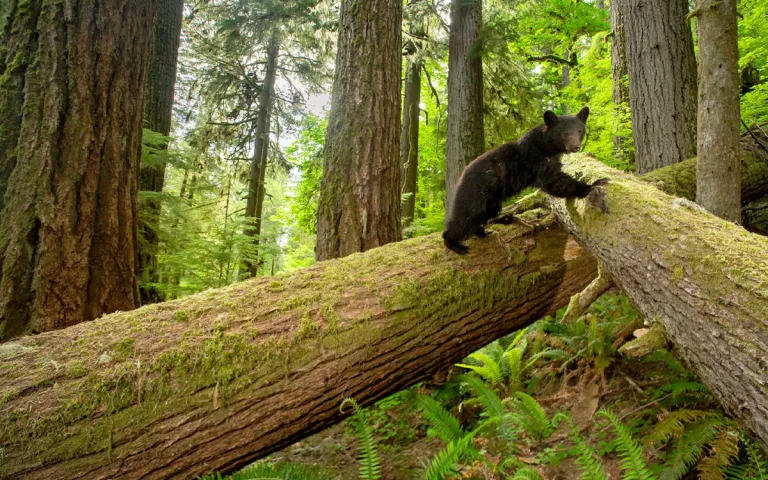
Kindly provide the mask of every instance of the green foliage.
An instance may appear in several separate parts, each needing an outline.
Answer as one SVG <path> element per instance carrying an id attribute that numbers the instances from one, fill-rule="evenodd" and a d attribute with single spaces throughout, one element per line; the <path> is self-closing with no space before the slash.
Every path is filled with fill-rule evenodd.
<path id="1" fill-rule="evenodd" d="M 359 478 L 363 480 L 376 480 L 381 478 L 381 463 L 372 428 L 371 429 L 367 410 L 361 408 L 357 402 L 353 399 L 348 397 L 344 399 L 340 407 L 342 411 L 348 405 L 353 408 L 354 414 L 349 421 L 354 425 L 357 434 L 358 446 Z"/>
<path id="2" fill-rule="evenodd" d="M 608 478 L 602 462 L 596 452 L 583 438 L 580 434 L 578 429 L 569 419 L 571 430 L 570 437 L 576 452 L 576 462 L 579 467 L 580 474 L 578 480 L 605 480 Z"/>
<path id="3" fill-rule="evenodd" d="M 620 460 L 620 464 L 623 474 L 622 478 L 626 480 L 650 480 L 658 478 L 652 474 L 643 456 L 643 451 L 639 444 L 633 437 L 628 427 L 622 423 L 620 419 L 610 411 L 606 409 L 601 409 L 596 413 L 596 417 L 603 417 L 608 420 L 617 436 L 616 445 Z"/>
<path id="4" fill-rule="evenodd" d="M 450 443 L 465 437 L 466 433 L 456 418 L 433 398 L 425 395 L 416 395 L 415 398 L 417 404 L 421 410 L 430 427 L 430 432 L 432 432 L 446 442 Z"/>
<path id="5" fill-rule="evenodd" d="M 530 436 L 536 440 L 540 440 L 548 438 L 552 435 L 556 426 L 548 417 L 546 413 L 539 403 L 534 398 L 523 392 L 515 392 L 513 404 L 515 412 L 510 416 L 513 423 L 517 425 Z"/>
<path id="6" fill-rule="evenodd" d="M 275 464 L 263 463 L 243 469 L 230 475 L 224 476 L 218 473 L 202 477 L 201 480 L 335 480 L 337 476 L 323 468 L 311 465 L 290 463 L 283 463 Z"/>
<path id="7" fill-rule="evenodd" d="M 541 474 L 535 469 L 531 467 L 522 467 L 517 470 L 511 478 L 511 480 L 543 480 Z"/>
<path id="8" fill-rule="evenodd" d="M 424 480 L 442 480 L 447 476 L 457 473 L 456 464 L 463 459 L 477 457 L 478 453 L 471 442 L 480 429 L 476 429 L 457 440 L 452 441 L 442 449 L 438 453 L 429 464 L 424 475 Z"/>

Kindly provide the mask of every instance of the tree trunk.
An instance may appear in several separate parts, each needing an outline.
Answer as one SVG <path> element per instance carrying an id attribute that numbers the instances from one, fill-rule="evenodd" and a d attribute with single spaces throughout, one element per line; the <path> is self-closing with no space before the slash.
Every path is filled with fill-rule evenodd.
<path id="1" fill-rule="evenodd" d="M 610 11 L 612 35 L 611 52 L 612 87 L 612 97 L 614 110 L 613 115 L 613 128 L 615 133 L 613 139 L 613 148 L 614 156 L 619 160 L 627 160 L 634 163 L 631 143 L 623 131 L 623 126 L 630 115 L 629 102 L 630 104 L 626 50 L 626 42 L 624 22 L 624 14 L 621 9 L 623 4 L 621 0 L 613 0 L 610 5 Z"/>
<path id="2" fill-rule="evenodd" d="M 4 70 L 2 82 L 12 84 L 11 95 L 19 95 L 18 74 L 23 71 L 23 110 L 1 115 L 3 127 L 19 134 L 12 149 L 14 160 L 4 157 L 4 166 L 15 164 L 8 179 L 4 208 L 0 220 L 0 338 L 5 339 L 22 333 L 46 331 L 94 319 L 109 311 L 134 309 L 139 303 L 136 273 L 137 229 L 137 187 L 142 131 L 142 108 L 153 25 L 157 1 L 127 2 L 111 0 L 54 2 L 34 0 L 16 3 L 8 18 L 12 34 L 2 43 L 22 50 Z M 4 102 L 17 106 L 22 100 L 5 97 Z"/>
<path id="3" fill-rule="evenodd" d="M 401 214 L 403 227 L 409 227 L 415 215 L 415 203 L 418 174 L 420 95 L 422 62 L 420 58 L 415 57 L 407 59 L 404 93 L 403 121 L 401 130 L 400 151 L 400 157 L 403 167 L 401 171 L 402 191 L 407 197 L 403 200 Z"/>
<path id="4" fill-rule="evenodd" d="M 686 18 L 688 11 L 688 0 L 616 0 L 624 17 L 624 26 L 632 124 L 637 172 L 641 174 L 694 157 L 696 150 L 697 75 L 690 26 Z"/>
<path id="5" fill-rule="evenodd" d="M 183 0 L 160 0 L 159 13 L 156 18 L 154 28 L 152 52 L 150 60 L 144 104 L 144 127 L 165 136 L 170 134 L 180 36 L 183 13 Z M 155 303 L 164 299 L 162 293 L 151 285 L 159 282 L 157 259 L 159 243 L 158 233 L 161 208 L 161 201 L 154 199 L 139 202 L 139 231 L 140 237 L 138 257 L 138 271 L 140 282 L 146 286 L 140 286 L 141 304 Z M 165 163 L 158 166 L 140 166 L 139 191 L 163 192 L 165 171 Z M 168 147 L 164 144 L 162 150 Z"/>
<path id="6" fill-rule="evenodd" d="M 728 413 L 737 418 L 758 437 L 764 446 L 768 446 L 768 322 L 764 313 L 768 310 L 768 269 L 768 238 L 750 233 L 739 227 L 711 215 L 695 203 L 666 195 L 630 175 L 620 173 L 585 156 L 574 156 L 563 170 L 587 181 L 609 176 L 612 182 L 603 189 L 608 214 L 604 214 L 580 201 L 552 200 L 557 217 L 590 252 L 594 254 L 645 317 L 662 324 L 681 357 L 713 392 Z"/>
<path id="7" fill-rule="evenodd" d="M 256 135 L 249 179 L 249 187 L 245 213 L 245 219 L 251 219 L 252 223 L 245 228 L 245 235 L 252 237 L 252 241 L 256 244 L 260 229 L 260 212 L 257 218 L 257 211 L 259 207 L 259 199 L 263 197 L 263 183 L 267 149 L 266 145 L 269 141 L 268 120 L 271 107 L 277 68 L 277 61 L 279 53 L 278 30 L 274 29 L 271 34 L 267 52 L 267 59 L 264 82 L 259 102 L 259 110 L 256 128 Z M 249 276 L 253 277 L 257 275 L 259 264 L 258 260 L 252 258 L 244 263 Z"/>
<path id="8" fill-rule="evenodd" d="M 699 69 L 698 142 L 699 157 L 697 203 L 718 217 L 739 223 L 741 219 L 740 180 L 740 114 L 737 25 L 736 0 L 722 0 L 715 3 L 711 0 L 696 0 L 696 11 L 699 45 Z"/>
<path id="9" fill-rule="evenodd" d="M 41 8 L 40 2 L 29 3 L 23 8 L 16 7 L 17 0 L 12 0 L 3 7 L 2 35 L 0 35 L 0 94 L 0 219 L 3 215 L 4 199 L 11 173 L 15 167 L 18 153 L 17 146 L 23 119 L 22 110 L 24 97 L 25 75 L 33 60 L 38 46 L 38 36 L 29 34 L 35 31 Z"/>
<path id="10" fill-rule="evenodd" d="M 446 251 L 438 234 L 388 245 L 365 253 L 323 263 L 288 276 L 247 281 L 218 290 L 103 318 L 98 321 L 5 344 L 0 351 L 0 398 L 0 446 L 4 452 L 0 478 L 66 479 L 191 478 L 214 470 L 231 471 L 343 420 L 339 405 L 349 395 L 364 406 L 422 380 L 486 344 L 555 311 L 594 278 L 597 264 L 551 220 L 525 232 L 518 226 L 496 226 L 492 238 L 473 242 L 471 255 L 463 258 Z"/>
<path id="11" fill-rule="evenodd" d="M 400 176 L 398 136 L 400 132 L 401 42 L 402 3 L 385 0 L 343 0 L 341 4 L 338 45 L 331 106 L 327 129 L 318 216 L 316 258 L 320 260 L 341 257 L 400 240 Z"/>
<path id="12" fill-rule="evenodd" d="M 746 204 L 742 209 L 742 219 L 744 228 L 752 232 L 767 236 L 768 236 L 768 195 L 759 200 Z"/>
<path id="13" fill-rule="evenodd" d="M 561 89 L 564 89 L 570 85 L 570 72 L 571 66 L 567 63 L 563 63 L 562 70 Z M 566 62 L 570 61 L 571 57 L 570 49 L 566 49 L 563 57 Z M 567 115 L 568 113 L 567 105 L 564 101 L 561 107 L 561 115 Z"/>
<path id="14" fill-rule="evenodd" d="M 448 109 L 446 151 L 446 212 L 450 211 L 455 186 L 465 166 L 484 152 L 483 87 L 482 54 L 478 39 L 482 21 L 482 0 L 452 0 L 449 49 L 448 94 Z"/>

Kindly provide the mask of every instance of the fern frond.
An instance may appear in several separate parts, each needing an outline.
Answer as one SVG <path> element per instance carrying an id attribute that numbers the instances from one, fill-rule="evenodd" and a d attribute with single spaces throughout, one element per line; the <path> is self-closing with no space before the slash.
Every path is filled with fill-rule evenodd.
<path id="1" fill-rule="evenodd" d="M 524 348 L 517 347 L 519 348 L 507 349 L 504 353 L 504 363 L 506 367 L 506 381 L 512 391 L 519 389 L 520 387 L 523 371 L 522 359 L 524 354 Z"/>
<path id="2" fill-rule="evenodd" d="M 489 355 L 481 351 L 477 351 L 469 355 L 469 357 L 480 362 L 480 365 L 456 364 L 457 366 L 469 369 L 476 373 L 493 385 L 501 383 L 503 379 L 502 366 L 494 359 Z"/>
<path id="3" fill-rule="evenodd" d="M 483 407 L 485 416 L 490 419 L 499 419 L 507 412 L 499 396 L 487 385 L 478 377 L 470 375 L 465 375 L 463 380 Z"/>
<path id="4" fill-rule="evenodd" d="M 723 419 L 716 416 L 710 416 L 688 428 L 682 438 L 674 444 L 674 451 L 672 456 L 668 461 L 662 473 L 662 480 L 678 480 L 684 476 L 698 461 L 702 456 L 706 445 L 710 444 L 718 435 L 720 430 L 723 425 Z"/>
<path id="5" fill-rule="evenodd" d="M 374 434 L 369 421 L 366 410 L 361 408 L 354 399 L 347 397 L 343 401 L 339 409 L 343 411 L 345 406 L 351 405 L 355 412 L 351 419 L 356 431 L 356 435 L 359 443 L 358 459 L 359 465 L 359 477 L 363 480 L 377 480 L 381 478 L 381 464 L 375 440 Z"/>
<path id="6" fill-rule="evenodd" d="M 462 428 L 457 419 L 447 410 L 435 400 L 432 397 L 421 395 L 416 396 L 416 403 L 420 408 L 431 429 L 444 441 L 448 443 L 464 437 L 466 433 Z"/>
<path id="7" fill-rule="evenodd" d="M 311 465 L 292 463 L 282 463 L 278 464 L 260 464 L 248 467 L 223 478 L 218 472 L 214 475 L 204 477 L 200 480 L 222 480 L 225 478 L 228 480 L 330 480 L 336 477 L 332 473 L 321 467 Z"/>
<path id="8" fill-rule="evenodd" d="M 741 439 L 747 454 L 747 459 L 746 463 L 730 467 L 726 473 L 727 480 L 768 480 L 768 462 L 761 454 L 758 449 L 751 440 L 742 434 Z"/>
<path id="9" fill-rule="evenodd" d="M 456 472 L 456 465 L 460 459 L 476 455 L 477 453 L 473 446 L 472 441 L 478 430 L 476 429 L 460 439 L 451 442 L 436 455 L 426 470 L 424 480 L 441 480 L 450 474 Z"/>
<path id="10" fill-rule="evenodd" d="M 673 439 L 680 438 L 685 431 L 685 425 L 694 423 L 704 418 L 714 415 L 715 412 L 699 410 L 681 409 L 668 413 L 661 417 L 661 421 L 656 424 L 650 433 L 646 436 L 645 441 L 648 445 L 655 444 L 664 444 Z"/>
<path id="11" fill-rule="evenodd" d="M 571 432 L 570 436 L 576 450 L 577 456 L 576 461 L 580 471 L 579 480 L 607 480 L 607 475 L 605 471 L 604 466 L 596 451 L 589 445 L 585 441 L 580 434 L 578 429 L 568 417 L 568 420 L 571 425 Z"/>
<path id="12" fill-rule="evenodd" d="M 732 427 L 721 430 L 717 438 L 711 443 L 710 448 L 711 453 L 699 463 L 698 468 L 701 480 L 725 480 L 725 473 L 738 457 L 739 453 L 739 431 Z"/>
<path id="13" fill-rule="evenodd" d="M 535 399 L 523 392 L 516 392 L 514 395 L 516 400 L 515 404 L 520 414 L 518 420 L 527 433 L 533 437 L 539 440 L 550 437 L 555 429 L 543 408 Z"/>
<path id="14" fill-rule="evenodd" d="M 617 449 L 620 459 L 619 463 L 624 474 L 621 479 L 628 480 L 652 480 L 656 478 L 649 469 L 644 458 L 641 447 L 633 437 L 628 427 L 622 423 L 617 416 L 607 409 L 603 408 L 596 413 L 596 416 L 601 416 L 605 418 L 609 421 L 617 435 Z"/>
<path id="15" fill-rule="evenodd" d="M 541 474 L 535 469 L 531 467 L 523 467 L 518 469 L 515 473 L 511 478 L 511 480 L 543 480 Z"/>

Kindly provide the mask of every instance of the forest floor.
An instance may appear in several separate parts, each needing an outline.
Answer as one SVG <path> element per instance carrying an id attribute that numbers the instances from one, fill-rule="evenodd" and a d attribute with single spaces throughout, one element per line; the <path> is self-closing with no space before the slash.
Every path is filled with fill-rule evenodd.
<path id="1" fill-rule="evenodd" d="M 720 410 L 709 391 L 668 350 L 659 350 L 641 359 L 627 358 L 617 351 L 644 323 L 625 296 L 613 291 L 600 298 L 580 319 L 568 324 L 559 323 L 562 312 L 555 318 L 543 319 L 522 332 L 492 343 L 451 368 L 443 385 L 420 384 L 384 399 L 336 426 L 286 448 L 232 478 L 238 480 L 260 479 L 259 466 L 313 466 L 319 469 L 299 475 L 275 473 L 268 478 L 333 479 L 381 478 L 386 480 L 427 479 L 609 479 L 768 478 L 768 461 L 746 434 Z"/>

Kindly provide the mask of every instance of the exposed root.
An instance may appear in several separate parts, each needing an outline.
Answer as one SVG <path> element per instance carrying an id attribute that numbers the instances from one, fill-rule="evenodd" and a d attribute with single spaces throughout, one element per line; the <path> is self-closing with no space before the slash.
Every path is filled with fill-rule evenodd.
<path id="1" fill-rule="evenodd" d="M 569 323 L 581 316 L 592 303 L 610 288 L 613 286 L 613 281 L 609 274 L 605 270 L 602 262 L 598 262 L 598 276 L 581 292 L 571 297 L 569 304 L 563 317 L 560 323 Z"/>

